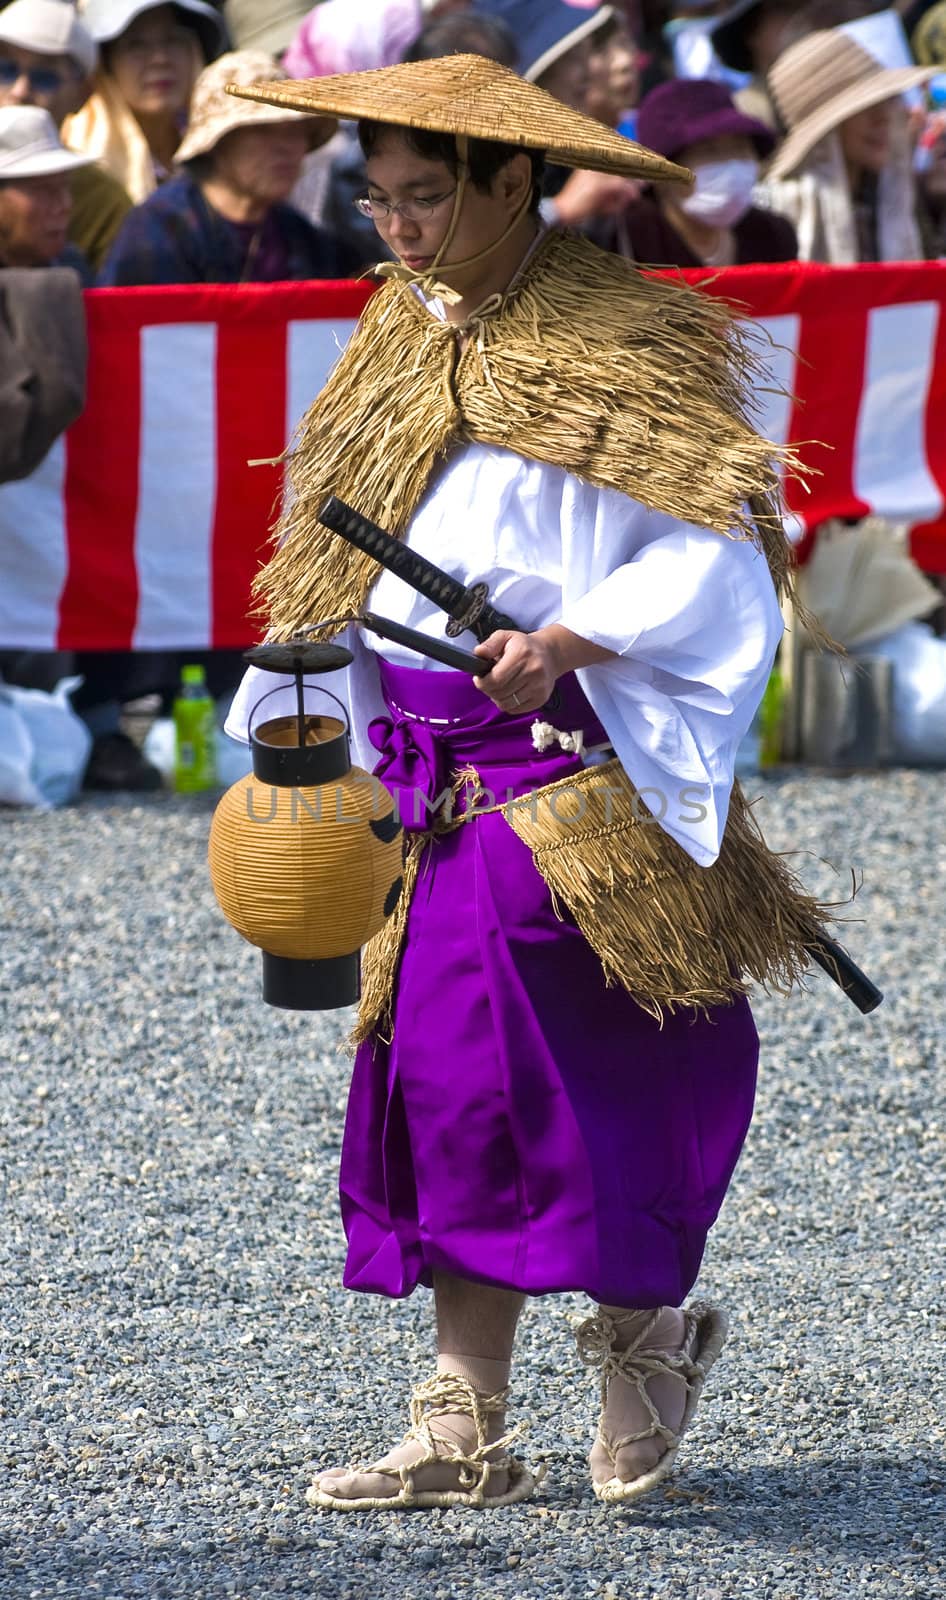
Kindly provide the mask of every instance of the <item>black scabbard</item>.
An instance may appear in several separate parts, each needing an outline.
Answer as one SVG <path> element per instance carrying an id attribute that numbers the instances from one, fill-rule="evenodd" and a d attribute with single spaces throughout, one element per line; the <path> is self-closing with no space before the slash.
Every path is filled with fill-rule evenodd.
<path id="1" fill-rule="evenodd" d="M 879 1007 L 883 1001 L 884 995 L 873 983 L 838 943 L 824 935 L 820 935 L 807 946 L 811 957 L 842 990 L 863 1015 L 869 1014 Z"/>

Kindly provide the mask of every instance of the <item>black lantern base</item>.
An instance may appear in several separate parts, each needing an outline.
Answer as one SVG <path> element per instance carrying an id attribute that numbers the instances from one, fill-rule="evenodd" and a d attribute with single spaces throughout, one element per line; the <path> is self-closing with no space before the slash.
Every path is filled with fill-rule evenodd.
<path id="1" fill-rule="evenodd" d="M 263 951 L 263 998 L 265 1002 L 279 1008 L 306 1011 L 333 1009 L 355 1004 L 360 996 L 360 972 L 359 953 L 323 960 L 300 960 L 278 957 Z"/>

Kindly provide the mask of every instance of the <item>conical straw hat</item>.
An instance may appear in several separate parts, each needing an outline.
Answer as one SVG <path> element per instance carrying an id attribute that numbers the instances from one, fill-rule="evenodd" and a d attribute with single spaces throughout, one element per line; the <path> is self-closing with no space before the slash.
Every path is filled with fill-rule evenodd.
<path id="1" fill-rule="evenodd" d="M 787 49 L 778 59 L 768 75 L 768 89 L 788 132 L 768 168 L 765 176 L 773 181 L 787 176 L 798 168 L 821 140 L 853 115 L 904 93 L 907 89 L 921 85 L 936 75 L 937 68 L 885 68 L 866 49 L 838 29 L 815 31 Z"/>
<path id="2" fill-rule="evenodd" d="M 368 119 L 385 123 L 542 150 L 553 163 L 653 181 L 663 180 L 690 181 L 691 173 L 573 109 L 494 61 L 477 55 L 458 55 L 346 75 L 229 86 L 227 92 L 301 111 L 332 114 L 349 120 Z"/>

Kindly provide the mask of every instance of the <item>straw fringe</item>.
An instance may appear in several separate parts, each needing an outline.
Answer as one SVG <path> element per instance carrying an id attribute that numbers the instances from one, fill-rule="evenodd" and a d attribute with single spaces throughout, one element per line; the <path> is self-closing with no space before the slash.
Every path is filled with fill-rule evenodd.
<path id="1" fill-rule="evenodd" d="M 709 868 L 699 867 L 653 817 L 616 759 L 529 792 L 518 801 L 467 812 L 410 839 L 405 859 L 404 884 L 396 912 L 363 950 L 362 997 L 358 1020 L 348 1042 L 353 1048 L 374 1037 L 390 1041 L 398 966 L 423 851 L 441 835 L 474 823 L 477 817 L 498 810 L 530 851 L 561 919 L 563 905 L 602 963 L 607 984 L 621 984 L 654 1019 L 686 1008 L 704 1012 L 749 992 L 750 983 L 783 994 L 801 980 L 811 965 L 808 945 L 829 926 L 831 909 L 810 896 L 782 857 L 769 849 L 737 781 L 719 859 Z M 459 774 L 455 790 L 471 776 Z"/>
<path id="2" fill-rule="evenodd" d="M 806 946 L 827 926 L 828 911 L 809 895 L 782 859 L 768 848 L 737 782 L 734 787 L 721 854 L 710 868 L 700 868 L 658 824 L 616 760 L 552 784 L 505 812 L 507 820 L 528 848 L 556 903 L 562 902 L 601 960 L 608 983 L 621 983 L 657 1021 L 664 1013 L 686 1008 L 706 1010 L 747 992 L 750 981 L 781 993 L 791 988 L 811 965 Z"/>
<path id="3" fill-rule="evenodd" d="M 290 459 L 291 498 L 276 530 L 279 549 L 257 578 L 256 591 L 273 638 L 285 638 L 325 616 L 361 610 L 377 574 L 377 564 L 320 526 L 317 512 L 327 496 L 336 494 L 396 535 L 403 534 L 436 468 L 453 445 L 470 442 L 501 446 L 629 495 L 645 506 L 728 536 L 752 539 L 764 553 L 780 597 L 793 594 L 792 551 L 781 524 L 778 466 L 793 474 L 800 470 L 794 455 L 757 435 L 749 422 L 753 381 L 763 373 L 760 336 L 737 322 L 722 300 L 652 277 L 579 237 L 552 232 L 542 243 L 498 310 L 468 322 L 466 348 L 458 353 L 457 326 L 438 322 L 410 289 L 394 281 L 376 294 L 332 375 L 301 424 Z"/>
<path id="4" fill-rule="evenodd" d="M 395 910 L 378 932 L 363 948 L 361 958 L 361 998 L 357 1023 L 346 1042 L 353 1048 L 374 1036 L 391 1038 L 393 999 L 400 956 L 406 934 L 410 906 L 420 869 L 422 852 L 430 843 L 430 834 L 411 835 L 405 847 L 401 892 Z"/>

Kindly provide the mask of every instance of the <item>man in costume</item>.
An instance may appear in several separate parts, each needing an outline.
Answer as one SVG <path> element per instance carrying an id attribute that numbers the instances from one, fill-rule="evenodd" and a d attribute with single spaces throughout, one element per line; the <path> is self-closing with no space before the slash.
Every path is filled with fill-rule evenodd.
<path id="1" fill-rule="evenodd" d="M 370 1467 L 323 1471 L 308 1494 L 312 1504 L 346 1510 L 409 1505 L 502 1505 L 530 1494 L 535 1480 L 509 1452 L 506 1413 L 514 1332 L 525 1296 L 582 1290 L 598 1304 L 577 1332 L 580 1358 L 600 1371 L 602 1412 L 590 1462 L 595 1494 L 607 1501 L 634 1499 L 664 1478 L 726 1331 L 722 1312 L 699 1302 L 682 1310 L 740 1152 L 752 1112 L 758 1041 L 745 993 L 748 978 L 788 983 L 803 971 L 820 912 L 766 848 L 733 784 L 734 754 L 760 700 L 778 643 L 791 557 L 776 510 L 776 450 L 746 422 L 752 352 L 723 306 L 682 286 L 651 279 L 578 237 L 543 231 L 537 215 L 542 153 L 557 163 L 655 181 L 688 175 L 483 58 L 463 56 L 335 78 L 259 85 L 237 93 L 358 120 L 370 184 L 362 204 L 398 258 L 301 427 L 291 462 L 292 493 L 258 589 L 274 639 L 370 610 L 442 638 L 444 616 L 403 582 L 318 524 L 319 507 L 335 493 L 464 583 L 481 582 L 514 623 L 479 645 L 485 675 L 470 679 L 349 626 L 341 636 L 356 658 L 334 688 L 347 699 L 356 758 L 398 793 L 410 838 L 400 910 L 364 954 L 364 992 L 340 1173 L 348 1288 L 396 1296 L 434 1289 L 438 1346 L 437 1371 L 413 1393 L 407 1438 Z M 238 737 L 260 687 L 251 670 L 230 719 Z"/>

